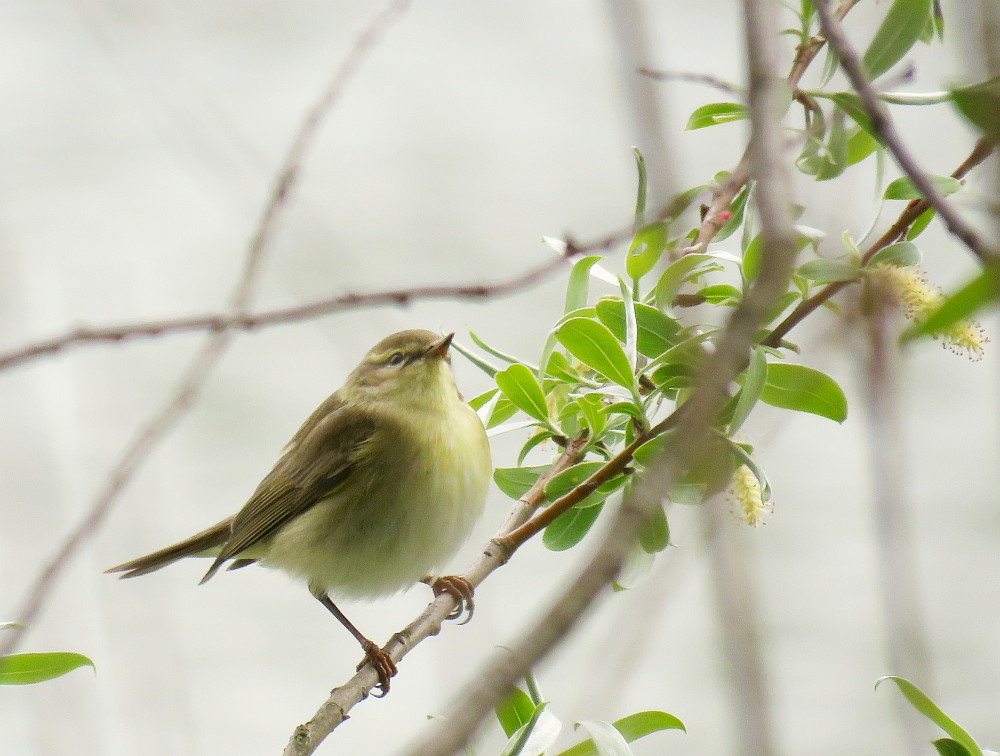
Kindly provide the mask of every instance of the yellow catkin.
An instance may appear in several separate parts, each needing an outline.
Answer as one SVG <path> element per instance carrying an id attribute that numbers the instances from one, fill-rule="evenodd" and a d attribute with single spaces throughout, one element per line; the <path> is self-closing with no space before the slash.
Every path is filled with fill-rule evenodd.
<path id="1" fill-rule="evenodd" d="M 729 487 L 729 493 L 736 506 L 737 513 L 744 522 L 753 528 L 765 523 L 763 517 L 773 511 L 773 503 L 763 501 L 760 485 L 756 476 L 748 466 L 742 465 L 735 472 Z"/>
<path id="2" fill-rule="evenodd" d="M 873 274 L 879 277 L 892 291 L 899 301 L 904 315 L 909 319 L 919 323 L 941 304 L 945 297 L 941 290 L 929 284 L 926 278 L 918 268 L 887 265 L 876 265 L 871 269 Z M 989 339 L 984 329 L 978 321 L 970 320 L 961 320 L 953 323 L 940 331 L 932 333 L 933 337 L 942 341 L 942 346 L 957 354 L 965 354 L 972 362 L 982 358 L 985 346 Z"/>

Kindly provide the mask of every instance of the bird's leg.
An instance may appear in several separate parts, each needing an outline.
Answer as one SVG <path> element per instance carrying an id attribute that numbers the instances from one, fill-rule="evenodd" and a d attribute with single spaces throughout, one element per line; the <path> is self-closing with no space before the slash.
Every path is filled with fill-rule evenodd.
<path id="1" fill-rule="evenodd" d="M 386 651 L 363 635 L 334 603 L 325 592 L 313 589 L 312 593 L 319 602 L 338 619 L 343 626 L 355 637 L 364 650 L 365 658 L 357 665 L 359 671 L 366 663 L 370 663 L 377 674 L 379 679 L 378 687 L 383 697 L 389 692 L 390 684 L 390 678 L 397 673 L 396 664 Z"/>
<path id="2" fill-rule="evenodd" d="M 460 624 L 465 624 L 472 619 L 475 607 L 474 598 L 474 585 L 464 577 L 456 575 L 435 577 L 428 576 L 421 579 L 422 582 L 430 586 L 435 596 L 439 596 L 446 593 L 452 596 L 457 603 L 457 607 L 448 615 L 447 619 L 456 619 L 460 617 L 467 611 L 468 615 Z"/>

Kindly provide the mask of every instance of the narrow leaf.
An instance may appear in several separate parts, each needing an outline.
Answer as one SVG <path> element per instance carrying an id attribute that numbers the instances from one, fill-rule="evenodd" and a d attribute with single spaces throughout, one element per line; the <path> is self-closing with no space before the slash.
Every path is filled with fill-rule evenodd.
<path id="1" fill-rule="evenodd" d="M 948 738 L 942 738 L 931 742 L 940 756 L 971 756 L 970 752 L 963 746 L 955 740 Z"/>
<path id="2" fill-rule="evenodd" d="M 646 552 L 651 554 L 665 550 L 669 544 L 669 525 L 664 508 L 660 506 L 655 508 L 653 514 L 640 532 L 639 539 L 640 547 Z"/>
<path id="3" fill-rule="evenodd" d="M 544 531 L 542 540 L 545 547 L 553 551 L 562 551 L 571 548 L 581 541 L 593 525 L 603 508 L 603 503 L 593 506 L 588 506 L 583 508 L 573 507 L 555 519 Z"/>
<path id="4" fill-rule="evenodd" d="M 589 734 L 599 756 L 634 756 L 627 742 L 618 730 L 610 723 L 601 721 L 585 720 L 576 724 Z"/>
<path id="5" fill-rule="evenodd" d="M 499 489 L 512 499 L 519 499 L 527 493 L 542 473 L 548 470 L 548 466 L 536 466 L 532 467 L 496 468 L 493 475 L 494 481 Z"/>
<path id="6" fill-rule="evenodd" d="M 666 247 L 668 230 L 667 224 L 661 221 L 657 221 L 641 228 L 636 232 L 630 244 L 625 263 L 626 271 L 631 279 L 638 280 L 648 273 L 658 262 Z"/>
<path id="7" fill-rule="evenodd" d="M 551 503 L 571 491 L 598 470 L 604 466 L 604 462 L 594 461 L 589 461 L 576 464 L 552 477 L 546 484 L 545 489 L 546 499 Z M 574 506 L 583 507 L 590 506 L 601 502 L 605 496 L 598 490 Z"/>
<path id="8" fill-rule="evenodd" d="M 767 381 L 761 394 L 761 400 L 776 407 L 816 414 L 842 423 L 847 415 L 847 402 L 843 391 L 835 381 L 824 373 L 804 365 L 772 362 L 768 364 Z"/>
<path id="9" fill-rule="evenodd" d="M 822 258 L 808 261 L 798 268 L 797 273 L 805 278 L 818 283 L 826 283 L 855 280 L 859 274 L 858 267 L 851 261 L 847 259 L 834 259 Z"/>
<path id="10" fill-rule="evenodd" d="M 725 102 L 707 104 L 698 108 L 691 114 L 685 128 L 687 130 L 693 130 L 738 120 L 743 120 L 749 117 L 749 112 L 747 106 L 741 103 Z"/>
<path id="11" fill-rule="evenodd" d="M 992 142 L 1000 144 L 1000 79 L 1000 75 L 986 81 L 969 86 L 953 89 L 951 93 L 952 101 L 961 113 L 987 136 Z"/>
<path id="12" fill-rule="evenodd" d="M 632 714 L 615 721 L 613 725 L 621 734 L 627 742 L 632 742 L 656 732 L 672 729 L 686 731 L 683 722 L 673 715 L 660 711 L 645 711 Z M 597 756 L 598 752 L 593 740 L 587 739 L 561 752 L 558 756 Z"/>
<path id="13" fill-rule="evenodd" d="M 921 254 L 918 247 L 910 241 L 892 244 L 880 250 L 874 254 L 867 264 L 871 266 L 882 264 L 900 267 L 907 267 L 918 264 L 921 260 Z"/>
<path id="14" fill-rule="evenodd" d="M 886 679 L 895 683 L 904 696 L 916 710 L 940 728 L 948 735 L 967 749 L 972 756 L 982 756 L 982 751 L 974 739 L 962 728 L 942 711 L 935 703 L 914 684 L 904 678 L 896 676 L 885 676 L 876 681 L 876 690 Z"/>
<path id="15" fill-rule="evenodd" d="M 743 424 L 759 400 L 765 384 L 768 370 L 765 352 L 762 347 L 756 347 L 751 355 L 750 364 L 744 372 L 742 378 L 742 386 L 738 394 L 732 417 L 729 422 L 729 435 L 735 433 Z"/>
<path id="16" fill-rule="evenodd" d="M 588 318 L 571 318 L 556 329 L 556 336 L 574 357 L 614 382 L 631 390 L 634 386 L 634 378 L 627 358 L 620 343 L 606 326 L 599 322 Z"/>
<path id="17" fill-rule="evenodd" d="M 0 685 L 18 685 L 38 683 L 56 678 L 80 667 L 87 666 L 94 668 L 93 662 L 86 656 L 71 652 L 42 652 L 38 653 L 25 653 L 9 655 L 0 659 Z"/>
<path id="18" fill-rule="evenodd" d="M 586 306 L 589 293 L 590 268 L 600 260 L 601 256 L 588 256 L 577 261 L 571 270 L 567 286 L 564 313 L 568 313 Z"/>
<path id="19" fill-rule="evenodd" d="M 907 175 L 891 182 L 884 192 L 883 199 L 904 200 L 921 199 L 923 195 Z M 961 183 L 958 179 L 948 176 L 931 175 L 929 177 L 939 193 L 945 196 L 960 191 Z"/>
<path id="20" fill-rule="evenodd" d="M 671 307 L 673 300 L 680 288 L 695 272 L 701 265 L 712 261 L 712 256 L 707 254 L 690 254 L 682 257 L 668 266 L 661 276 L 655 288 L 655 301 L 658 308 L 667 309 Z"/>
<path id="21" fill-rule="evenodd" d="M 931 0 L 895 0 L 871 42 L 862 57 L 862 64 L 869 78 L 876 79 L 888 70 L 907 54 L 920 37 L 931 18 L 932 6 Z"/>
<path id="22" fill-rule="evenodd" d="M 548 410 L 544 393 L 534 374 L 527 366 L 517 363 L 496 374 L 495 378 L 497 385 L 510 400 L 520 409 L 530 416 L 544 423 L 548 423 Z"/>
<path id="23" fill-rule="evenodd" d="M 508 695 L 503 697 L 497 704 L 495 708 L 496 717 L 508 738 L 529 721 L 536 707 L 527 694 L 519 688 L 514 688 Z"/>

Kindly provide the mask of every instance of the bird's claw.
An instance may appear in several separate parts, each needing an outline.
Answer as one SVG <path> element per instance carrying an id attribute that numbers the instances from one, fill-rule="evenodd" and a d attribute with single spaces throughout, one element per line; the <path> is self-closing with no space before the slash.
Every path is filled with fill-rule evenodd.
<path id="1" fill-rule="evenodd" d="M 458 624 L 465 624 L 472 619 L 475 607 L 474 596 L 474 586 L 469 580 L 461 576 L 452 575 L 439 577 L 429 582 L 435 596 L 446 594 L 450 595 L 457 601 L 457 607 L 448 615 L 446 619 L 458 619 L 467 611 L 467 616 Z"/>
<path id="2" fill-rule="evenodd" d="M 367 664 L 371 665 L 378 675 L 379 681 L 377 687 L 382 693 L 375 697 L 384 697 L 390 690 L 390 678 L 397 674 L 397 666 L 387 652 L 372 641 L 366 641 L 362 646 L 366 656 L 357 666 L 358 671 Z"/>

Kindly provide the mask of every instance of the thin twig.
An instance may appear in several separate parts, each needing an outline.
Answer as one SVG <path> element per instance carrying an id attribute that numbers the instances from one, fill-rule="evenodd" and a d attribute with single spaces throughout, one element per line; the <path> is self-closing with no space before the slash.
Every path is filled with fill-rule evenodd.
<path id="1" fill-rule="evenodd" d="M 827 0 L 821 0 L 816 6 L 824 33 L 844 71 L 858 95 L 875 132 L 894 158 L 896 162 L 942 219 L 950 232 L 959 239 L 985 263 L 1000 258 L 1000 251 L 995 247 L 986 243 L 980 235 L 955 209 L 951 203 L 946 200 L 906 146 L 896 129 L 888 110 L 864 72 L 858 55 L 847 39 L 839 22 L 830 11 Z"/>
<path id="2" fill-rule="evenodd" d="M 746 184 L 749 179 L 749 150 L 747 150 L 730 173 L 729 179 L 715 190 L 712 204 L 705 213 L 695 241 L 685 252 L 704 250 L 729 218 L 728 211 L 737 194 Z M 796 89 L 805 73 L 826 42 L 822 37 L 812 37 L 808 43 L 799 47 L 786 81 L 792 92 Z M 860 0 L 842 0 L 836 11 L 837 19 L 843 19 Z"/>
<path id="3" fill-rule="evenodd" d="M 743 369 L 760 323 L 786 288 L 796 253 L 789 178 L 781 162 L 780 105 L 771 75 L 762 73 L 770 62 L 765 58 L 752 65 L 749 93 L 752 129 L 750 155 L 762 210 L 762 230 L 765 251 L 759 275 L 721 333 L 714 352 L 709 355 L 674 430 L 671 443 L 640 478 L 613 519 L 595 554 L 560 598 L 536 620 L 509 653 L 498 657 L 474 674 L 444 726 L 406 752 L 412 756 L 439 756 L 460 751 L 498 700 L 516 684 L 530 668 L 552 650 L 619 573 L 640 532 L 679 475 L 698 459 L 709 442 L 712 422 L 728 397 L 727 385 Z M 749 1 L 748 14 L 758 9 Z M 747 19 L 751 26 L 761 19 Z"/>
<path id="4" fill-rule="evenodd" d="M 123 489 L 154 447 L 178 421 L 196 398 L 208 374 L 219 359 L 232 335 L 230 327 L 221 323 L 196 356 L 175 395 L 143 428 L 127 447 L 111 471 L 103 488 L 89 508 L 87 513 L 35 579 L 17 616 L 19 624 L 3 635 L 0 645 L 0 659 L 14 651 L 40 612 L 53 585 L 78 549 L 98 528 Z M 358 39 L 315 107 L 307 114 L 284 160 L 267 203 L 262 212 L 247 252 L 243 271 L 230 300 L 227 319 L 236 320 L 245 316 L 259 271 L 277 221 L 296 181 L 302 160 L 317 135 L 319 125 L 335 103 L 345 83 L 391 20 L 405 8 L 410 0 L 392 0 Z"/>

